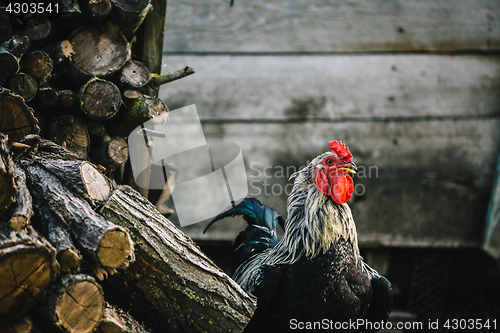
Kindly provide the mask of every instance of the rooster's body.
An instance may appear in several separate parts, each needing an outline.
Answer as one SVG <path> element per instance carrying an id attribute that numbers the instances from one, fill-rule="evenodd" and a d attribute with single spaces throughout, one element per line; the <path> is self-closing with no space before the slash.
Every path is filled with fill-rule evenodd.
<path id="1" fill-rule="evenodd" d="M 289 216 L 286 221 L 273 209 L 261 204 L 257 199 L 245 199 L 233 208 L 217 216 L 207 228 L 216 221 L 227 216 L 243 215 L 249 226 L 235 240 L 235 254 L 233 265 L 235 281 L 258 298 L 257 309 L 245 332 L 280 332 L 292 329 L 313 327 L 320 328 L 340 328 L 353 332 L 370 332 L 358 319 L 373 323 L 387 320 L 392 306 L 392 290 L 389 281 L 365 264 L 359 254 L 356 229 L 349 206 L 345 203 L 352 194 L 352 178 L 346 173 L 353 173 L 355 168 L 348 150 L 342 143 L 330 142 L 331 151 L 318 156 L 308 166 L 294 174 L 295 182 L 287 203 Z M 281 240 L 277 240 L 276 227 L 278 223 L 286 230 Z"/>

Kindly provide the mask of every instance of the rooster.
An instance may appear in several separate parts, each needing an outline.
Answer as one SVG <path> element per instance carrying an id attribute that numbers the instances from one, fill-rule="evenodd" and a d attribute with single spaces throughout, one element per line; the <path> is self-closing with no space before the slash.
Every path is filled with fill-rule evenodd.
<path id="1" fill-rule="evenodd" d="M 376 332 L 381 322 L 388 319 L 392 306 L 392 288 L 390 282 L 365 263 L 360 255 L 355 224 L 347 202 L 353 194 L 353 181 L 350 175 L 357 171 L 349 150 L 342 142 L 330 141 L 330 151 L 319 155 L 306 167 L 293 174 L 294 185 L 287 202 L 288 217 L 286 221 L 274 209 L 264 205 L 254 198 L 246 198 L 237 205 L 215 217 L 206 228 L 205 232 L 216 221 L 229 216 L 242 215 L 248 225 L 237 237 L 234 244 L 233 279 L 258 299 L 257 308 L 244 332 L 281 332 L 294 329 L 331 329 L 352 332 Z M 278 241 L 276 229 L 279 223 L 284 230 L 284 236 Z"/>

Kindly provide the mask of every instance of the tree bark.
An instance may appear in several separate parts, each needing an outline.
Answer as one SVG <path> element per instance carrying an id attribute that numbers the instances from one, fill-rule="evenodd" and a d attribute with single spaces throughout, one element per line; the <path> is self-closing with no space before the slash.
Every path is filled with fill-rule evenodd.
<path id="1" fill-rule="evenodd" d="M 102 25 L 87 27 L 77 32 L 69 39 L 72 45 L 73 53 L 71 59 L 71 64 L 74 70 L 80 78 L 85 77 L 87 82 L 90 77 L 106 77 L 121 69 L 126 62 L 130 59 L 131 53 L 128 43 L 117 25 L 107 19 Z"/>
<path id="2" fill-rule="evenodd" d="M 89 333 L 94 331 L 99 325 L 103 317 L 105 304 L 102 289 L 91 276 L 81 274 L 76 275 L 65 275 L 57 285 L 55 289 L 39 307 L 36 312 L 33 319 L 39 327 L 50 332 L 79 333 Z"/>
<path id="3" fill-rule="evenodd" d="M 17 73 L 10 77 L 6 86 L 13 92 L 23 97 L 26 102 L 30 102 L 37 93 L 38 87 L 37 81 L 30 75 L 23 73 Z"/>
<path id="4" fill-rule="evenodd" d="M 149 333 L 151 332 L 140 323 L 127 313 L 118 308 L 114 307 L 107 303 L 106 305 L 104 318 L 95 333 Z"/>
<path id="5" fill-rule="evenodd" d="M 145 95 L 133 90 L 128 90 L 123 92 L 124 102 L 124 109 L 122 110 L 108 127 L 109 133 L 115 136 L 128 137 L 134 129 L 150 119 L 157 117 L 167 117 L 167 112 L 169 111 L 166 105 L 161 99 Z"/>
<path id="6" fill-rule="evenodd" d="M 121 307 L 134 304 L 131 313 L 135 318 L 145 321 L 156 332 L 189 332 L 194 330 L 212 332 L 241 332 L 248 322 L 256 308 L 256 299 L 247 293 L 218 267 L 213 264 L 197 246 L 167 219 L 161 215 L 151 203 L 137 192 L 128 186 L 119 186 L 111 195 L 100 212 L 105 218 L 129 229 L 136 244 L 136 251 L 137 260 L 127 270 L 111 276 L 104 284 L 107 296 L 115 299 Z"/>
<path id="7" fill-rule="evenodd" d="M 57 144 L 62 146 L 65 142 L 65 148 L 77 155 L 81 159 L 85 160 L 88 156 L 89 140 L 88 131 L 84 122 L 79 118 L 72 116 L 62 116 L 55 119 L 52 123 L 49 133 L 48 138 Z"/>
<path id="8" fill-rule="evenodd" d="M 16 195 L 17 191 L 14 180 L 14 167 L 13 163 L 7 143 L 8 137 L 1 133 L 0 134 L 0 198 L 0 212 L 1 212 L 14 201 L 14 196 Z"/>
<path id="9" fill-rule="evenodd" d="M 53 67 L 53 61 L 47 53 L 43 51 L 33 51 L 26 56 L 23 61 L 21 65 L 22 71 L 30 75 L 34 78 L 39 82 L 45 79 L 52 73 Z"/>
<path id="10" fill-rule="evenodd" d="M 18 191 L 15 197 L 14 209 L 9 224 L 12 229 L 17 230 L 22 230 L 28 225 L 33 214 L 32 202 L 32 198 L 26 185 L 26 176 L 23 170 L 17 165 L 14 166 L 15 174 L 15 183 Z"/>
<path id="11" fill-rule="evenodd" d="M 0 323 L 5 323 L 20 318 L 25 314 L 39 301 L 43 299 L 54 283 L 59 273 L 59 266 L 56 260 L 56 250 L 29 225 L 24 231 L 11 230 L 8 226 L 2 224 L 0 227 Z"/>
<path id="12" fill-rule="evenodd" d="M 120 27 L 123 31 L 125 37 L 129 40 L 134 36 L 137 30 L 144 20 L 152 7 L 150 0 L 111 0 L 116 9 L 115 14 L 116 19 L 119 23 Z"/>
<path id="13" fill-rule="evenodd" d="M 24 158 L 21 162 L 27 173 L 30 191 L 33 196 L 34 208 L 38 215 L 41 225 L 40 230 L 48 238 L 57 237 L 50 234 L 50 223 L 58 223 L 59 227 L 69 231 L 72 239 L 78 249 L 95 264 L 108 268 L 127 267 L 130 261 L 134 260 L 133 244 L 126 229 L 107 221 L 93 210 L 88 202 L 72 194 L 57 178 L 34 162 Z"/>
<path id="14" fill-rule="evenodd" d="M 69 160 L 74 161 L 79 159 L 78 155 L 77 155 L 57 144 L 49 140 L 42 139 L 38 145 L 37 150 L 39 157 L 55 159 Z"/>
<path id="15" fill-rule="evenodd" d="M 93 78 L 84 85 L 82 87 L 78 95 L 81 109 L 85 114 L 94 119 L 101 120 L 109 119 L 115 115 L 122 103 L 120 90 L 112 82 L 97 78 Z"/>
<path id="16" fill-rule="evenodd" d="M 173 72 L 160 75 L 156 74 L 153 74 L 150 83 L 150 87 L 154 88 L 158 88 L 160 85 L 177 80 L 195 73 L 194 69 L 193 68 L 189 66 L 185 66 L 185 67 L 178 69 Z"/>
<path id="17" fill-rule="evenodd" d="M 80 197 L 85 199 L 90 204 L 95 206 L 98 203 L 107 200 L 112 189 L 106 178 L 89 162 L 80 160 L 74 161 L 66 161 L 58 159 L 48 159 L 35 156 L 32 159 L 38 164 L 58 178 L 71 192 Z"/>

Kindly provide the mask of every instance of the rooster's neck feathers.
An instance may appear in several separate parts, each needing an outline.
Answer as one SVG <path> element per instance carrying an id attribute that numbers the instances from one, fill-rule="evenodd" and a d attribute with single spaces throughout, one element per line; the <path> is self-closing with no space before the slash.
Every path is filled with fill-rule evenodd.
<path id="1" fill-rule="evenodd" d="M 316 165 L 332 153 L 326 153 L 317 157 L 306 167 L 294 174 L 295 182 L 287 203 L 288 209 L 288 220 L 285 226 L 285 233 L 282 242 L 290 253 L 294 253 L 292 263 L 298 260 L 303 255 L 309 258 L 313 258 L 320 254 L 328 251 L 341 237 L 352 244 L 356 257 L 359 255 L 356 227 L 349 206 L 345 204 L 337 204 L 329 197 L 319 191 L 314 181 L 316 174 Z M 297 248 L 298 243 L 303 249 Z"/>
<path id="2" fill-rule="evenodd" d="M 333 156 L 333 153 L 327 152 L 317 157 L 306 167 L 293 174 L 291 178 L 295 178 L 293 188 L 287 202 L 288 216 L 285 226 L 285 232 L 282 238 L 275 247 L 267 249 L 257 254 L 245 263 L 238 267 L 233 277 L 242 287 L 251 292 L 261 277 L 259 267 L 266 265 L 294 264 L 304 256 L 311 259 L 328 251 L 341 238 L 351 243 L 356 260 L 365 266 L 359 254 L 356 227 L 349 207 L 346 203 L 342 204 L 337 204 L 329 197 L 320 192 L 314 181 L 316 174 L 316 165 L 328 156 Z"/>

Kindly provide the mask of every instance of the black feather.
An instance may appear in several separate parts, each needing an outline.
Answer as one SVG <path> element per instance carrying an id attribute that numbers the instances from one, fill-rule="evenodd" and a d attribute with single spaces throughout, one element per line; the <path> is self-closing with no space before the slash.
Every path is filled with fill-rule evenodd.
<path id="1" fill-rule="evenodd" d="M 244 231 L 240 232 L 234 243 L 234 257 L 232 267 L 234 272 L 237 268 L 240 265 L 254 255 L 263 251 L 276 245 L 278 241 L 276 229 L 278 224 L 283 228 L 285 222 L 282 216 L 274 209 L 260 203 L 260 201 L 254 198 L 244 198 L 239 204 L 215 217 L 205 228 L 204 233 L 216 222 L 226 217 L 233 217 L 237 215 L 242 215 L 248 225 Z"/>

